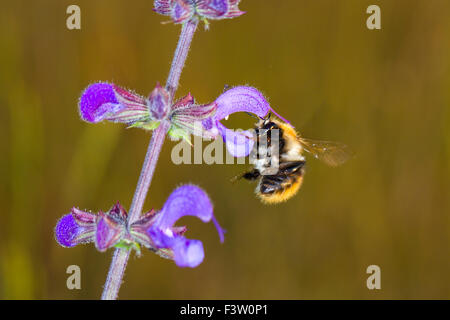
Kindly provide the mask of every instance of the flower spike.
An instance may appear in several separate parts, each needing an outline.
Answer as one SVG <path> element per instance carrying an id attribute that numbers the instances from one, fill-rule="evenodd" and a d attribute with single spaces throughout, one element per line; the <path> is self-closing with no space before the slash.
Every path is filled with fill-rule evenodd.
<path id="1" fill-rule="evenodd" d="M 168 119 L 171 123 L 169 134 L 172 138 L 177 139 L 181 138 L 190 141 L 189 135 L 194 134 L 199 135 L 203 132 L 207 138 L 214 138 L 211 134 L 203 130 L 202 121 L 213 116 L 217 108 L 215 103 L 204 105 L 196 105 L 194 99 L 190 94 L 179 100 L 170 106 L 170 93 L 158 83 L 150 95 L 148 99 L 113 84 L 101 82 L 93 84 L 87 87 L 83 93 L 80 99 L 79 107 L 81 118 L 86 121 L 92 123 L 97 123 L 105 120 L 115 122 L 125 123 L 130 127 L 135 127 L 149 130 L 153 130 L 157 128 L 162 120 Z"/>
<path id="2" fill-rule="evenodd" d="M 207 29 L 208 27 L 208 19 L 217 20 L 238 17 L 246 12 L 240 11 L 238 7 L 240 0 L 154 0 L 154 11 L 163 15 L 170 16 L 173 22 L 182 24 L 188 21 L 196 19 L 204 21 Z"/>
<path id="3" fill-rule="evenodd" d="M 73 247 L 82 243 L 94 242 L 97 249 L 102 252 L 112 247 L 129 249 L 134 248 L 139 255 L 141 245 L 155 252 L 165 258 L 172 259 L 179 267 L 196 267 L 203 261 L 204 257 L 203 245 L 201 241 L 188 239 L 183 236 L 188 228 L 173 226 L 181 217 L 189 215 L 198 217 L 204 222 L 213 221 L 222 243 L 224 239 L 224 231 L 220 226 L 214 216 L 212 204 L 206 193 L 197 186 L 186 185 L 178 188 L 171 194 L 161 210 L 157 213 L 154 209 L 145 214 L 137 221 L 128 226 L 128 215 L 124 208 L 118 203 L 105 213 L 101 211 L 97 214 L 86 212 L 73 208 L 71 213 L 64 216 L 59 220 L 55 229 L 55 236 L 60 245 L 66 247 Z"/>

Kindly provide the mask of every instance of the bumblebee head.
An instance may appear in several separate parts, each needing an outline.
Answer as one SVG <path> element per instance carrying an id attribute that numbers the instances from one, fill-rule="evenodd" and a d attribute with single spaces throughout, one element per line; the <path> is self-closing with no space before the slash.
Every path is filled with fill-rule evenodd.
<path id="1" fill-rule="evenodd" d="M 255 126 L 256 129 L 271 129 L 271 127 L 269 124 L 271 123 L 271 119 L 272 115 L 270 111 L 265 117 L 257 117 L 252 114 L 248 114 L 259 120 Z"/>

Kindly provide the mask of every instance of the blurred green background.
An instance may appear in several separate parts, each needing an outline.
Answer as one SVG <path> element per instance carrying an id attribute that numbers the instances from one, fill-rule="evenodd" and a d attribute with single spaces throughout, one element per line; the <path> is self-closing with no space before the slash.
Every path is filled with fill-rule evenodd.
<path id="1" fill-rule="evenodd" d="M 205 225 L 194 218 L 185 218 L 180 222 L 189 226 L 188 237 L 203 240 L 207 258 L 197 269 L 184 269 L 147 251 L 142 258 L 131 258 L 120 294 L 122 299 L 351 299 L 450 298 L 450 0 L 368 0 L 271 0 L 243 0 L 240 7 L 248 13 L 237 19 L 211 23 L 211 31 L 197 31 L 177 96 L 190 92 L 202 103 L 213 101 L 227 85 L 251 84 L 263 91 L 277 111 L 292 122 L 305 137 L 343 141 L 354 149 L 357 156 L 341 168 L 330 168 L 310 158 L 302 190 L 294 199 L 277 206 L 263 206 L 253 195 L 254 185 L 244 182 L 231 185 L 229 179 L 247 168 L 243 165 L 174 165 L 169 158 L 174 142 L 166 141 L 144 208 L 160 208 L 171 191 L 180 184 L 190 182 L 205 188 L 215 203 L 215 214 L 227 231 L 225 244 L 221 244 L 212 224 Z M 113 251 L 98 253 L 91 245 L 65 249 L 55 243 L 53 229 L 58 219 L 73 206 L 95 210 L 108 210 L 116 200 L 129 207 L 151 134 L 110 123 L 91 125 L 79 120 L 76 103 L 83 88 L 97 80 L 111 81 L 147 95 L 158 81 L 165 83 L 180 27 L 172 24 L 160 24 L 168 18 L 153 13 L 151 0 L 0 1 L 0 299 L 99 299 Z M 82 30 L 72 32 L 66 28 L 66 7 L 77 3 L 82 9 Z M 366 7 L 377 3 L 382 9 L 382 30 L 373 31 L 366 29 Z M 73 263 L 82 267 L 82 290 L 66 289 L 66 268 Z M 372 264 L 381 266 L 381 290 L 368 291 L 366 268 Z M 231 118 L 228 125 L 248 129 L 255 120 L 245 115 Z"/>

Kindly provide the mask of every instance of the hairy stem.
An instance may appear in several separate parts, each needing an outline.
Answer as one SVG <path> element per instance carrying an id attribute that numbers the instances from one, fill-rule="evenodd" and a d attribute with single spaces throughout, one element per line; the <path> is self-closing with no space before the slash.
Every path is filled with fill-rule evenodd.
<path id="1" fill-rule="evenodd" d="M 147 152 L 138 182 L 138 184 L 133 199 L 130 209 L 128 221 L 129 225 L 138 220 L 141 214 L 148 190 L 150 186 L 155 169 L 165 137 L 170 126 L 170 122 L 166 121 L 162 121 L 158 128 L 154 130 Z"/>
<path id="2" fill-rule="evenodd" d="M 129 219 L 128 223 L 130 224 L 138 220 L 141 214 L 145 199 L 152 180 L 161 149 L 170 126 L 169 120 L 163 120 L 157 129 L 154 130 L 147 152 L 138 182 L 129 212 Z M 169 91 L 171 102 L 178 87 L 180 76 L 183 69 L 192 40 L 194 34 L 198 25 L 198 21 L 189 21 L 183 25 L 182 29 L 165 88 Z M 113 300 L 117 299 L 119 291 L 130 254 L 130 250 L 116 249 L 113 256 L 102 296 L 102 300 Z"/>
<path id="3" fill-rule="evenodd" d="M 169 121 L 163 121 L 153 133 L 146 155 L 132 203 L 130 208 L 128 224 L 130 224 L 139 219 L 140 214 L 150 185 L 159 155 L 167 132 L 170 126 Z M 130 253 L 131 252 L 123 249 L 116 249 L 112 260 L 102 296 L 102 300 L 115 300 L 117 297 L 127 263 Z"/>
<path id="4" fill-rule="evenodd" d="M 113 300 L 117 299 L 119 288 L 120 288 L 126 267 L 130 252 L 122 249 L 116 249 L 114 253 L 113 257 L 107 277 L 106 284 L 105 282 L 104 289 L 101 299 L 104 300 Z"/>
<path id="5" fill-rule="evenodd" d="M 174 56 L 172 63 L 170 72 L 167 81 L 166 88 L 169 92 L 172 100 L 178 87 L 179 83 L 180 76 L 184 66 L 192 40 L 194 34 L 196 30 L 198 25 L 198 20 L 189 21 L 183 25 L 181 33 L 177 47 Z"/>

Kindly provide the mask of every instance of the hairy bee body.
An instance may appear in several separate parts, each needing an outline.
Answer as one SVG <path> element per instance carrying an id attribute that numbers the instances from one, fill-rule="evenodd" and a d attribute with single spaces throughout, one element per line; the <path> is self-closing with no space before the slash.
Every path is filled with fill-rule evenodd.
<path id="1" fill-rule="evenodd" d="M 302 185 L 306 162 L 303 153 L 307 152 L 324 163 L 332 167 L 340 165 L 347 161 L 353 155 L 346 145 L 336 142 L 307 139 L 299 136 L 295 129 L 290 125 L 275 119 L 271 119 L 270 113 L 267 118 L 261 119 L 256 126 L 256 142 L 254 146 L 254 150 L 250 156 L 250 162 L 253 166 L 253 169 L 237 177 L 252 181 L 259 181 L 255 191 L 258 198 L 265 204 L 274 204 L 286 201 L 294 196 L 298 191 Z"/>
<path id="2" fill-rule="evenodd" d="M 267 142 L 263 147 L 256 143 L 257 152 L 252 155 L 250 159 L 254 166 L 254 169 L 244 174 L 242 177 L 248 180 L 258 180 L 258 184 L 255 191 L 256 195 L 260 198 L 263 203 L 270 204 L 280 203 L 289 199 L 297 193 L 301 186 L 303 179 L 305 160 L 302 154 L 302 147 L 298 140 L 297 134 L 291 126 L 275 119 L 264 119 L 256 127 L 257 141 L 260 142 L 263 135 Z M 272 130 L 278 130 L 278 144 L 273 143 Z M 273 162 L 278 163 L 278 167 L 275 173 L 271 174 L 269 171 L 272 167 Z M 261 157 L 261 153 L 271 155 L 272 158 Z M 272 151 L 278 146 L 277 154 Z"/>

